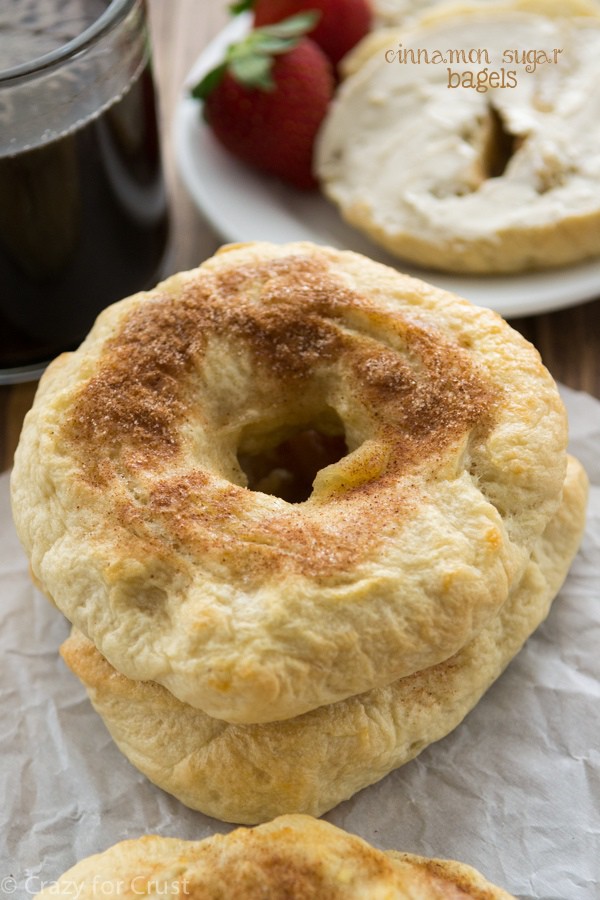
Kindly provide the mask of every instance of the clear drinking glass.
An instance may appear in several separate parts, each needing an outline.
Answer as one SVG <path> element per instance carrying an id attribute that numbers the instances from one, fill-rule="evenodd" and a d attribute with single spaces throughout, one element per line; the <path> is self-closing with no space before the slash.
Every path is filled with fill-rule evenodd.
<path id="1" fill-rule="evenodd" d="M 168 238 L 168 214 L 161 164 L 145 0 L 0 0 L 0 384 L 35 379 L 49 360 L 62 351 L 78 346 L 102 308 L 114 301 L 155 284 L 163 272 Z"/>

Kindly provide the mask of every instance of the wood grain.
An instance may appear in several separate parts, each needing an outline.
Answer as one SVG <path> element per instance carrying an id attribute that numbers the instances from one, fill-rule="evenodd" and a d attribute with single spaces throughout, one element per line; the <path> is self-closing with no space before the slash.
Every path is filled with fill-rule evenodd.
<path id="1" fill-rule="evenodd" d="M 175 271 L 193 267 L 212 254 L 222 241 L 197 211 L 181 184 L 176 171 L 172 140 L 172 125 L 175 108 L 186 75 L 195 59 L 210 40 L 227 23 L 227 3 L 223 0 L 148 0 L 154 51 L 155 75 L 159 96 L 164 165 L 171 200 L 172 246 L 169 269 Z M 539 350 L 545 363 L 555 378 L 573 388 L 586 391 L 600 398 L 600 299 L 567 310 L 511 321 Z M 23 418 L 33 399 L 35 384 L 0 387 L 0 469 L 10 468 Z"/>

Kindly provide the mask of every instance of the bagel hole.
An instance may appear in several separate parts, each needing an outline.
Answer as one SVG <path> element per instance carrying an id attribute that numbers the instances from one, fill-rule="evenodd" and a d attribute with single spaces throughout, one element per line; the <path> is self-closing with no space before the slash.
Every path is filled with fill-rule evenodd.
<path id="1" fill-rule="evenodd" d="M 494 106 L 490 104 L 488 108 L 488 114 L 486 119 L 482 155 L 483 178 L 486 180 L 501 177 L 505 172 L 511 160 L 523 142 L 523 138 L 513 134 L 509 131 L 500 112 Z"/>
<path id="2" fill-rule="evenodd" d="M 335 416 L 336 423 L 332 428 L 329 422 L 326 430 L 315 424 L 301 427 L 272 446 L 265 440 L 266 446 L 260 449 L 245 450 L 242 443 L 237 457 L 239 465 L 246 476 L 248 489 L 279 497 L 290 503 L 300 503 L 306 501 L 312 493 L 314 479 L 320 470 L 337 462 L 349 453 L 344 430 L 339 417 Z"/>
<path id="3" fill-rule="evenodd" d="M 474 152 L 473 158 L 460 177 L 456 176 L 450 181 L 446 178 L 440 183 L 432 187 L 430 191 L 437 199 L 445 199 L 449 197 L 462 197 L 476 192 L 488 181 L 503 176 L 512 158 L 523 144 L 525 137 L 512 134 L 507 127 L 501 113 L 489 102 L 484 112 L 476 118 L 464 124 L 459 133 L 461 140 L 472 148 Z"/>

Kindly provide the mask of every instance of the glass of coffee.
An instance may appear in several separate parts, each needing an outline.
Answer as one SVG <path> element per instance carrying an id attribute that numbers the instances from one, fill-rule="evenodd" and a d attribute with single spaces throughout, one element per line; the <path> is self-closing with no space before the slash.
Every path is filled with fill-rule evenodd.
<path id="1" fill-rule="evenodd" d="M 145 0 L 2 0 L 0 7 L 0 384 L 35 379 L 54 355 L 78 346 L 101 309 L 114 301 L 154 285 L 163 273 L 168 239 L 168 214 L 161 164 Z"/>

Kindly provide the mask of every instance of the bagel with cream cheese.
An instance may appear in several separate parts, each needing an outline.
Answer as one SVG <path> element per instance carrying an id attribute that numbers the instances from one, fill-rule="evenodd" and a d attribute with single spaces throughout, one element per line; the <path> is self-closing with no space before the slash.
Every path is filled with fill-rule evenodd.
<path id="1" fill-rule="evenodd" d="M 331 900 L 410 900 L 417 897 L 421 900 L 511 900 L 510 894 L 491 884 L 472 867 L 451 860 L 431 859 L 411 854 L 378 850 L 360 838 L 330 824 L 303 816 L 286 816 L 254 829 L 238 829 L 227 835 L 217 835 L 195 842 L 152 835 L 119 843 L 104 852 L 81 861 L 38 895 L 39 900 L 51 897 L 61 900 L 70 900 L 75 889 L 80 900 L 90 900 L 99 896 L 98 891 L 120 898 L 194 897 L 204 900 L 307 900 L 319 898 Z"/>
<path id="2" fill-rule="evenodd" d="M 350 223 L 399 258 L 427 268 L 477 274 L 521 272 L 568 265 L 600 255 L 600 98 L 596 87 L 600 79 L 600 4 L 581 5 L 543 0 L 518 0 L 512 3 L 437 7 L 410 27 L 377 31 L 356 48 L 344 65 L 349 76 L 341 86 L 319 133 L 315 164 L 323 190 Z"/>
<path id="3" fill-rule="evenodd" d="M 492 622 L 522 580 L 534 546 L 559 508 L 566 467 L 566 415 L 555 385 L 532 347 L 495 314 L 355 254 L 307 244 L 273 245 L 259 243 L 228 247 L 193 272 L 177 274 L 149 293 L 136 295 L 105 310 L 78 351 L 59 357 L 47 370 L 23 428 L 12 475 L 13 516 L 39 586 L 115 668 L 128 679 L 160 683 L 182 702 L 228 722 L 251 724 L 287 719 L 392 682 L 450 658 Z M 322 436 L 322 445 L 342 440 L 348 453 L 317 472 L 309 497 L 297 503 L 252 488 L 252 476 L 281 446 L 308 431 Z"/>
<path id="4" fill-rule="evenodd" d="M 493 6 L 497 8 L 507 7 L 512 9 L 521 7 L 530 12 L 538 12 L 542 15 L 574 16 L 597 15 L 600 11 L 600 4 L 595 0 L 371 0 L 378 28 L 385 26 L 392 27 L 423 19 L 431 11 L 437 14 L 440 9 L 445 13 L 454 14 L 454 10 L 462 10 L 466 7 Z"/>

